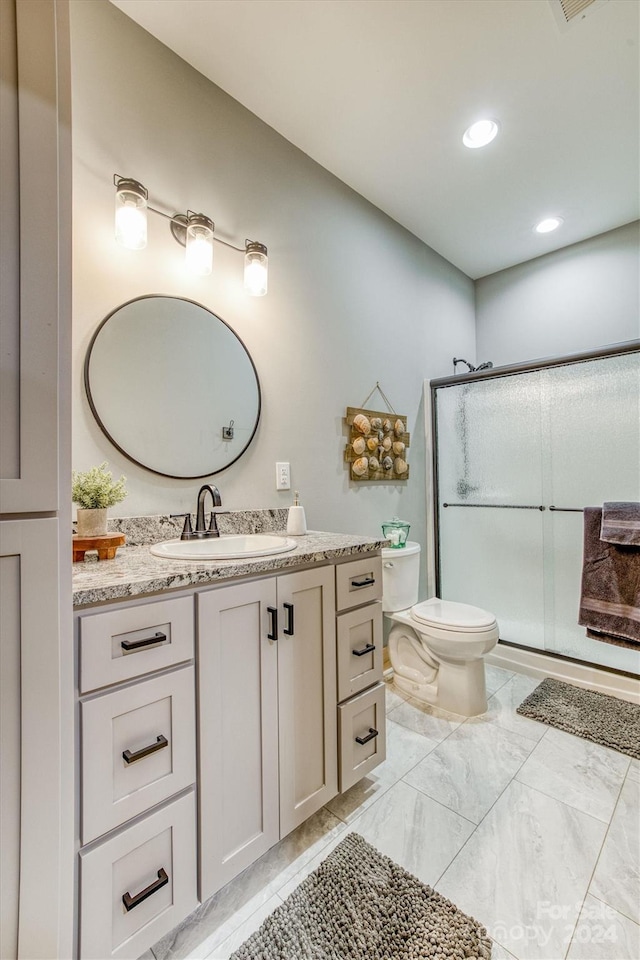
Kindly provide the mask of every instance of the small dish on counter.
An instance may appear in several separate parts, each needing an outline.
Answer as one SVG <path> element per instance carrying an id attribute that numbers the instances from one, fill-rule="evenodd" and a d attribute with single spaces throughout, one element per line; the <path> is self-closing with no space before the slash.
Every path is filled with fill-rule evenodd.
<path id="1" fill-rule="evenodd" d="M 151 545 L 149 549 L 152 555 L 166 559 L 207 561 L 208 560 L 238 559 L 268 556 L 293 551 L 298 544 L 293 539 L 275 535 L 263 534 L 233 535 L 229 534 L 214 538 L 193 539 L 185 540 L 175 539 Z"/>

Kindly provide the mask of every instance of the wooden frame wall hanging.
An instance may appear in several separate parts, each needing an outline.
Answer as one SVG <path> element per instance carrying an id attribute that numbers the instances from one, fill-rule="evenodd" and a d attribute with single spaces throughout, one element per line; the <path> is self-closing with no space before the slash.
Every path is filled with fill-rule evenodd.
<path id="1" fill-rule="evenodd" d="M 344 453 L 344 460 L 348 465 L 351 479 L 355 481 L 402 482 L 409 478 L 409 466 L 406 459 L 407 449 L 410 444 L 410 435 L 407 431 L 407 417 L 394 411 L 378 382 L 364 402 L 361 408 L 347 407 L 344 421 L 349 431 L 349 437 Z M 377 389 L 390 409 L 386 411 L 377 411 L 366 408 L 366 404 Z"/>

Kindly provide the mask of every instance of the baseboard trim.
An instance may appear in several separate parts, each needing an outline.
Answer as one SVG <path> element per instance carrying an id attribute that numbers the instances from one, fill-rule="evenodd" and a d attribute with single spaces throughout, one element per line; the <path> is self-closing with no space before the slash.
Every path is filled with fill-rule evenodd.
<path id="1" fill-rule="evenodd" d="M 640 705 L 640 683 L 638 679 L 570 661 L 548 656 L 542 653 L 506 645 L 499 643 L 486 658 L 486 662 L 496 666 L 542 679 L 550 677 L 623 699 Z"/>

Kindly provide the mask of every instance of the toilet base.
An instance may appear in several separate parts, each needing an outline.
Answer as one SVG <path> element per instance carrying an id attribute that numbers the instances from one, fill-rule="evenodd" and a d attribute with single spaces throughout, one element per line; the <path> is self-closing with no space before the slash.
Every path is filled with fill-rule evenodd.
<path id="1" fill-rule="evenodd" d="M 427 648 L 406 611 L 394 613 L 390 618 L 396 622 L 389 635 L 389 656 L 394 672 L 394 682 L 399 690 L 417 700 L 464 717 L 474 717 L 487 712 L 487 703 L 484 660 L 484 654 L 494 647 L 498 637 L 491 634 L 476 648 L 481 655 L 474 658 L 454 659 L 442 650 L 442 642 L 437 654 Z"/>
<path id="2" fill-rule="evenodd" d="M 393 682 L 398 689 L 415 699 L 429 704 L 433 706 L 437 705 L 437 686 L 436 682 L 421 684 L 400 675 L 394 671 Z"/>
<path id="3" fill-rule="evenodd" d="M 459 662 L 451 661 L 447 662 L 443 660 L 438 672 L 437 683 L 438 688 L 437 705 L 443 709 L 467 717 L 479 716 L 487 711 L 487 702 L 484 659 L 479 659 L 472 661 Z"/>
<path id="4" fill-rule="evenodd" d="M 430 683 L 419 683 L 402 676 L 394 671 L 393 682 L 398 689 L 417 700 L 463 717 L 473 717 L 486 713 L 488 706 L 487 701 L 484 662 L 480 660 L 464 663 L 441 663 L 436 680 Z"/>

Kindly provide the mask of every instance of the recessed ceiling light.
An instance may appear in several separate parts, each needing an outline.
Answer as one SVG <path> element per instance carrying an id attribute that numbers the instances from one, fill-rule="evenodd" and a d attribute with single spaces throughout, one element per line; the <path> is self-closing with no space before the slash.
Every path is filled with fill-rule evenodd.
<path id="1" fill-rule="evenodd" d="M 496 136 L 500 127 L 497 122 L 493 120 L 479 120 L 471 125 L 465 132 L 463 136 L 463 143 L 470 148 L 478 148 L 486 145 L 492 141 Z"/>
<path id="2" fill-rule="evenodd" d="M 550 217 L 542 220 L 535 225 L 535 231 L 542 234 L 551 232 L 557 229 L 564 222 L 562 217 Z"/>

